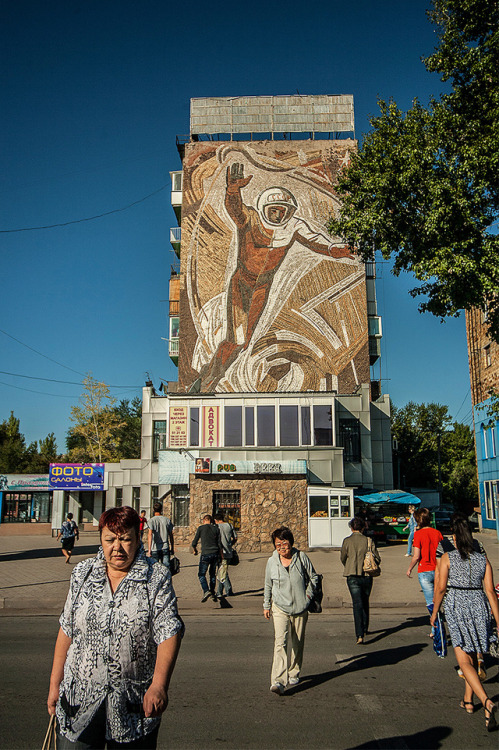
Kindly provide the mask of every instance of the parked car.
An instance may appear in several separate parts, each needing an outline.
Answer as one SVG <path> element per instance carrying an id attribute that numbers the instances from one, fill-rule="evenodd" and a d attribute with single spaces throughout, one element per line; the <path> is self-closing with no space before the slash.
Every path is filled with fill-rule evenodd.
<path id="1" fill-rule="evenodd" d="M 433 512 L 433 517 L 434 525 L 442 534 L 446 534 L 450 533 L 451 519 L 451 514 L 446 510 L 442 510 L 440 509 Z"/>
<path id="2" fill-rule="evenodd" d="M 480 531 L 479 530 L 480 527 L 479 522 L 478 514 L 475 510 L 470 516 L 469 514 L 468 520 L 472 532 Z"/>

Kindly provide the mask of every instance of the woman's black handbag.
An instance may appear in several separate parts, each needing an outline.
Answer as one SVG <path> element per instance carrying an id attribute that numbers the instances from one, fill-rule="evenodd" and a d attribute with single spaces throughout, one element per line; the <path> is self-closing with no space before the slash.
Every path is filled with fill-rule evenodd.
<path id="1" fill-rule="evenodd" d="M 324 575 L 316 573 L 317 577 L 317 583 L 313 590 L 312 594 L 307 607 L 307 611 L 310 613 L 322 613 L 323 588 L 322 584 Z M 308 573 L 302 562 L 300 552 L 299 554 L 299 558 L 305 585 L 307 589 L 310 582 L 310 580 Z"/>
<path id="2" fill-rule="evenodd" d="M 232 566 L 236 566 L 240 563 L 239 557 L 237 551 L 233 548 L 232 555 L 229 559 L 228 557 L 228 564 Z"/>
<path id="3" fill-rule="evenodd" d="M 180 568 L 180 562 L 178 558 L 174 556 L 170 559 L 170 570 L 171 576 L 175 575 L 179 572 Z"/>

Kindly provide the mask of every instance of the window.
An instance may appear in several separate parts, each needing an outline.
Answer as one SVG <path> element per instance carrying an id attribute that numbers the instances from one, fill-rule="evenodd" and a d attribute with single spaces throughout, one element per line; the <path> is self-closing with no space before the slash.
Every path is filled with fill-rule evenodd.
<path id="1" fill-rule="evenodd" d="M 234 490 L 230 491 L 213 491 L 213 514 L 220 512 L 224 517 L 224 521 L 232 524 L 236 531 L 239 531 L 241 527 L 241 509 L 240 490 Z"/>
<path id="2" fill-rule="evenodd" d="M 491 422 L 489 427 L 490 437 L 490 453 L 491 457 L 496 457 L 497 455 L 496 434 L 496 430 L 495 425 Z"/>
<path id="3" fill-rule="evenodd" d="M 32 494 L 22 493 L 13 493 L 7 492 L 4 494 L 3 513 L 3 522 L 30 522 L 31 502 Z"/>
<path id="4" fill-rule="evenodd" d="M 151 485 L 151 500 L 150 505 L 151 509 L 154 503 L 159 501 L 159 487 L 156 485 Z"/>
<path id="5" fill-rule="evenodd" d="M 31 513 L 33 521 L 44 523 L 51 521 L 52 499 L 52 492 L 35 492 L 33 495 L 33 500 Z"/>
<path id="6" fill-rule="evenodd" d="M 170 339 L 174 339 L 179 337 L 179 317 L 173 316 L 175 317 L 170 317 Z"/>
<path id="7" fill-rule="evenodd" d="M 313 407 L 314 427 L 314 445 L 333 445 L 332 432 L 332 406 L 328 405 L 316 405 Z"/>
<path id="8" fill-rule="evenodd" d="M 339 422 L 338 445 L 344 448 L 344 461 L 353 462 L 361 462 L 360 420 L 354 418 L 344 419 L 340 418 Z"/>
<path id="9" fill-rule="evenodd" d="M 254 407 L 253 406 L 249 407 L 245 407 L 245 446 L 253 446 L 255 443 L 254 418 Z"/>
<path id="10" fill-rule="evenodd" d="M 121 507 L 123 503 L 123 488 L 116 488 L 115 491 L 115 507 Z"/>
<path id="11" fill-rule="evenodd" d="M 225 427 L 225 431 L 224 446 L 242 446 L 242 407 L 238 406 L 226 406 L 224 411 Z"/>
<path id="12" fill-rule="evenodd" d="M 275 410 L 274 406 L 257 406 L 257 446 L 275 446 Z"/>
<path id="13" fill-rule="evenodd" d="M 159 456 L 159 451 L 166 449 L 166 420 L 159 421 L 153 421 L 153 461 L 157 461 Z"/>
<path id="14" fill-rule="evenodd" d="M 83 491 L 79 493 L 80 499 L 80 507 L 79 514 L 78 523 L 92 523 L 94 519 L 94 491 Z"/>
<path id="15" fill-rule="evenodd" d="M 182 191 L 182 172 L 180 171 L 181 172 L 176 172 L 172 173 L 172 187 L 173 191 Z"/>
<path id="16" fill-rule="evenodd" d="M 378 316 L 368 316 L 368 332 L 369 336 L 374 336 L 379 337 L 382 335 L 381 322 L 381 318 Z"/>
<path id="17" fill-rule="evenodd" d="M 311 427 L 310 406 L 301 406 L 301 445 L 311 445 Z"/>
<path id="18" fill-rule="evenodd" d="M 182 485 L 174 485 L 172 488 L 172 522 L 175 527 L 189 527 L 189 510 L 190 504 L 189 487 Z"/>
<path id="19" fill-rule="evenodd" d="M 280 429 L 280 445 L 285 446 L 294 446 L 299 444 L 298 425 L 298 406 L 290 405 L 282 405 L 279 407 Z"/>
<path id="20" fill-rule="evenodd" d="M 485 366 L 490 368 L 491 364 L 491 352 L 490 345 L 486 345 L 484 348 L 484 352 Z"/>
<path id="21" fill-rule="evenodd" d="M 496 507 L 498 500 L 498 485 L 497 481 L 484 481 L 484 493 L 486 516 L 488 520 L 496 520 Z"/>
<path id="22" fill-rule="evenodd" d="M 132 490 L 132 506 L 138 513 L 140 509 L 140 487 L 133 487 Z"/>
<path id="23" fill-rule="evenodd" d="M 483 424 L 482 424 L 480 429 L 481 433 L 482 451 L 482 459 L 487 459 L 489 456 L 488 452 L 487 431 L 487 427 Z"/>
<path id="24" fill-rule="evenodd" d="M 191 407 L 190 412 L 190 446 L 199 446 L 199 407 Z"/>

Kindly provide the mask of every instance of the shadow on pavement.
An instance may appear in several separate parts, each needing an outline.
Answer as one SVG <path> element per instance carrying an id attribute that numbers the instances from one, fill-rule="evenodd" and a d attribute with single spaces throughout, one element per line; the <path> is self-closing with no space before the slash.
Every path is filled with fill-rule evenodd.
<path id="1" fill-rule="evenodd" d="M 263 587 L 262 587 L 258 589 L 248 590 L 244 590 L 236 592 L 234 592 L 234 596 L 240 596 L 248 594 L 250 595 L 257 596 L 261 596 L 263 593 Z"/>
<path id="2" fill-rule="evenodd" d="M 411 645 L 385 650 L 362 653 L 337 662 L 337 665 L 343 665 L 338 668 L 321 673 L 304 676 L 296 687 L 288 688 L 284 694 L 286 696 L 290 696 L 320 685 L 332 679 L 336 679 L 344 674 L 351 673 L 365 669 L 369 669 L 397 664 L 402 661 L 413 657 L 419 654 L 428 645 L 424 644 L 411 644 Z"/>
<path id="3" fill-rule="evenodd" d="M 444 726 L 437 726 L 426 730 L 408 735 L 400 735 L 373 740 L 365 743 L 347 748 L 344 750 L 380 750 L 381 747 L 385 750 L 407 747 L 413 750 L 419 750 L 424 747 L 427 750 L 436 750 L 442 747 L 442 741 L 449 736 L 453 732 L 452 728 Z"/>
<path id="4" fill-rule="evenodd" d="M 404 621 L 397 625 L 387 629 L 372 631 L 369 632 L 366 644 L 373 644 L 395 633 L 408 628 L 417 627 L 427 625 L 429 625 L 429 615 L 423 615 L 421 616 L 408 618 Z"/>
<path id="5" fill-rule="evenodd" d="M 61 550 L 60 542 L 57 547 L 45 549 L 32 549 L 14 553 L 0 554 L 0 562 L 15 561 L 35 559 L 46 559 L 59 557 L 64 560 Z M 96 554 L 99 548 L 99 544 L 83 546 L 76 544 L 73 550 L 73 557 L 84 556 L 92 556 Z"/>

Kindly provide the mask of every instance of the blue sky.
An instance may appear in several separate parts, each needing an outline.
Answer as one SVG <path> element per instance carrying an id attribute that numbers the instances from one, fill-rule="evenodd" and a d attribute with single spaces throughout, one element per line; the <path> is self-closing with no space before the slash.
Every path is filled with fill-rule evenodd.
<path id="1" fill-rule="evenodd" d="M 48 380 L 80 381 L 86 372 L 112 385 L 116 398 L 139 396 L 148 373 L 155 384 L 177 378 L 166 347 L 170 266 L 176 259 L 169 243 L 169 227 L 177 225 L 171 205 L 169 171 L 181 168 L 174 137 L 188 133 L 190 97 L 280 94 L 354 94 L 357 138 L 369 130 L 368 116 L 377 112 L 377 97 L 392 98 L 405 110 L 416 95 L 424 103 L 442 90 L 438 77 L 427 73 L 419 57 L 430 53 L 436 43 L 435 31 L 424 15 L 430 0 L 308 3 L 274 2 L 172 4 L 156 0 L 3 0 L 0 27 L 3 99 L 0 222 L 2 250 L 0 309 L 0 422 L 13 410 L 29 442 L 55 432 L 60 451 L 64 449 L 70 409 L 81 393 L 81 386 Z M 414 285 L 411 276 L 393 278 L 387 262 L 379 265 L 378 296 L 383 325 L 381 374 L 385 390 L 399 407 L 409 400 L 446 403 L 453 417 L 471 422 L 471 411 L 464 317 L 442 323 L 428 315 L 421 316 L 407 291 Z M 35 231 L 4 232 L 75 221 L 123 208 L 155 193 L 132 207 L 98 219 Z M 50 379 L 33 380 L 5 373 Z"/>

